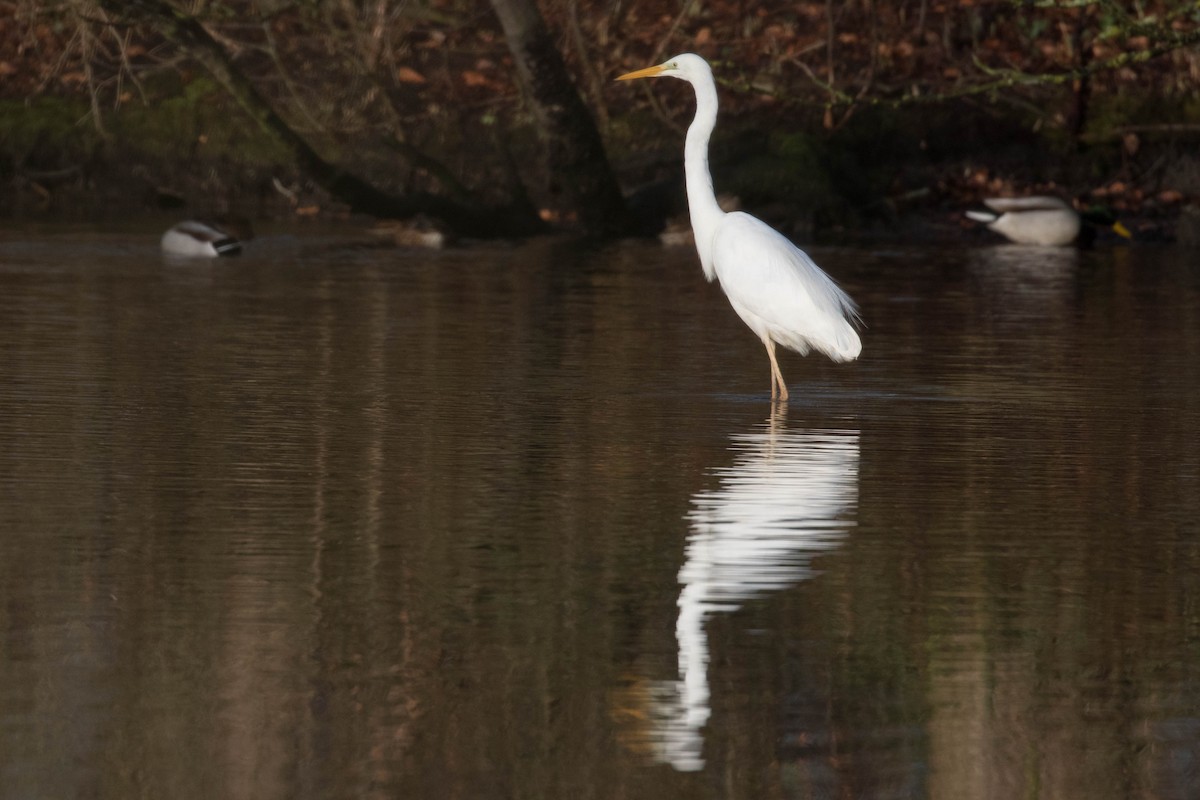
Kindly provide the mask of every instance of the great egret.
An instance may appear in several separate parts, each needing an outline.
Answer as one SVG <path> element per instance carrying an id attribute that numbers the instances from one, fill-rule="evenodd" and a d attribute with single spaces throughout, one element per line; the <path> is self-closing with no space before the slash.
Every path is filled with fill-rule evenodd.
<path id="1" fill-rule="evenodd" d="M 1120 236 L 1130 238 L 1130 232 L 1110 215 L 1102 212 L 1086 212 L 1081 214 L 1065 201 L 1055 196 L 1031 196 L 1019 198 L 990 198 L 982 201 L 992 211 L 966 211 L 967 218 L 986 224 L 988 228 L 1019 244 L 1047 246 L 1067 246 L 1079 239 L 1084 229 L 1083 222 L 1107 225 Z"/>
<path id="2" fill-rule="evenodd" d="M 228 256 L 240 254 L 242 249 L 241 242 L 230 232 L 215 223 L 192 220 L 186 220 L 175 225 L 164 233 L 161 240 L 161 248 L 167 255 L 190 257 L 207 257 Z"/>
<path id="3" fill-rule="evenodd" d="M 775 355 L 775 343 L 803 354 L 816 349 L 836 362 L 852 361 L 861 353 L 861 342 L 853 323 L 858 320 L 857 308 L 849 296 L 801 250 L 767 224 L 744 212 L 724 212 L 717 203 L 708 166 L 708 144 L 716 121 L 718 104 L 715 82 L 709 64 L 697 54 L 680 54 L 661 64 L 622 75 L 616 80 L 669 76 L 691 82 L 696 94 L 696 113 L 686 135 L 685 164 L 687 194 L 696 247 L 707 280 L 717 279 L 737 314 L 763 342 L 771 364 L 771 397 L 789 398 Z"/>

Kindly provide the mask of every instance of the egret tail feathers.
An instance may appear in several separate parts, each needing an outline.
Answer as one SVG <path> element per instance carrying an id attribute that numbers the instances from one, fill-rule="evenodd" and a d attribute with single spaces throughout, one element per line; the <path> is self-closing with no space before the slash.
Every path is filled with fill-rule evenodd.
<path id="1" fill-rule="evenodd" d="M 856 360 L 861 353 L 862 347 L 861 339 L 852 325 L 847 322 L 837 327 L 832 339 L 826 342 L 814 343 L 825 355 L 835 362 L 846 362 Z"/>
<path id="2" fill-rule="evenodd" d="M 813 350 L 823 354 L 833 361 L 838 363 L 856 360 L 863 350 L 861 340 L 853 325 L 847 320 L 841 320 L 824 330 L 810 332 L 805 335 L 797 335 L 791 332 L 775 330 L 770 333 L 771 338 L 783 346 L 804 355 Z"/>

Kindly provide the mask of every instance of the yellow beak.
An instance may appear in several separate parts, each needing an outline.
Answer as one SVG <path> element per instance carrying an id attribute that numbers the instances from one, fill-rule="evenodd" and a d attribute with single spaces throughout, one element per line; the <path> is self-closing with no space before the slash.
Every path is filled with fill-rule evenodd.
<path id="1" fill-rule="evenodd" d="M 658 65 L 623 74 L 615 79 L 618 81 L 629 80 L 634 79 L 659 76 L 664 70 L 664 65 Z"/>
<path id="2" fill-rule="evenodd" d="M 1112 230 L 1120 236 L 1128 239 L 1132 239 L 1132 233 L 1119 221 L 1112 225 Z"/>

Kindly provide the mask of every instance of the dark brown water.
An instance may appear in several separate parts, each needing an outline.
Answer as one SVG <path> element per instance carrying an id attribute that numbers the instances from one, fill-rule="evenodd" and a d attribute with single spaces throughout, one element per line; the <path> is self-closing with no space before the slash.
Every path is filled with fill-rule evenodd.
<path id="1" fill-rule="evenodd" d="M 688 252 L 635 243 L 588 251 L 554 240 L 429 254 L 360 249 L 333 237 L 265 237 L 241 260 L 164 264 L 153 238 L 62 229 L 0 235 L 0 797 L 10 798 L 1058 798 L 1196 798 L 1200 775 L 1200 256 L 1152 246 L 1080 254 L 1015 248 L 810 250 L 864 306 L 864 357 L 851 366 L 784 356 L 792 403 L 772 411 L 766 357 Z"/>

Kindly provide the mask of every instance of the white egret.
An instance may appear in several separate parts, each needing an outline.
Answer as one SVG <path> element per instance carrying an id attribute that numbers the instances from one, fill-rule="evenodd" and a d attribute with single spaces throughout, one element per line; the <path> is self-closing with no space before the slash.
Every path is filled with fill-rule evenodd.
<path id="1" fill-rule="evenodd" d="M 685 140 L 685 164 L 686 184 L 691 221 L 701 265 L 708 280 L 717 279 L 737 314 L 763 342 L 771 363 L 771 396 L 787 400 L 788 394 L 775 354 L 776 343 L 803 354 L 816 349 L 836 362 L 852 361 L 861 353 L 861 342 L 853 324 L 859 319 L 855 303 L 809 256 L 768 225 L 745 212 L 724 212 L 717 202 L 708 165 L 708 144 L 716 121 L 718 105 L 716 87 L 709 64 L 697 54 L 680 54 L 659 65 L 621 75 L 617 80 L 667 76 L 691 82 L 696 94 L 697 109 Z"/>
<path id="2" fill-rule="evenodd" d="M 175 225 L 164 233 L 161 240 L 161 247 L 164 253 L 174 256 L 195 257 L 211 257 L 236 255 L 242 252 L 242 244 L 232 233 L 215 223 L 196 220 L 186 220 Z"/>
<path id="3" fill-rule="evenodd" d="M 991 211 L 966 211 L 966 217 L 986 224 L 988 228 L 1019 244 L 1046 246 L 1066 246 L 1076 242 L 1084 231 L 1084 221 L 1109 226 L 1119 235 L 1129 239 L 1130 232 L 1110 215 L 1100 212 L 1080 213 L 1064 200 L 1053 196 L 1030 196 L 1018 198 L 989 198 L 982 201 Z"/>

